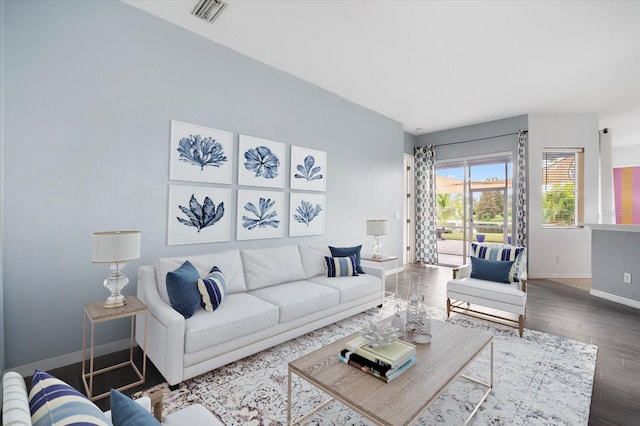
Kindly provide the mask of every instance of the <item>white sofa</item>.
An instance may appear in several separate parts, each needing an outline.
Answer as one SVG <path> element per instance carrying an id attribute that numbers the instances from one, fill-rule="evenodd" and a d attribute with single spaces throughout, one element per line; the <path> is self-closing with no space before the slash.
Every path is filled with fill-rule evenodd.
<path id="1" fill-rule="evenodd" d="M 327 277 L 324 257 L 332 255 L 327 245 L 288 245 L 282 247 L 259 249 L 236 249 L 203 255 L 157 259 L 152 265 L 138 267 L 137 297 L 148 306 L 147 355 L 171 386 L 183 381 L 337 321 L 382 304 L 385 296 L 384 270 L 362 265 L 366 274 L 350 277 Z M 204 278 L 214 265 L 220 268 L 228 282 L 227 293 L 219 307 L 212 313 L 199 308 L 192 317 L 186 319 L 171 307 L 166 288 L 166 274 L 178 268 L 185 260 L 189 260 Z M 137 321 L 136 338 L 140 345 L 144 335 L 144 321 Z"/>

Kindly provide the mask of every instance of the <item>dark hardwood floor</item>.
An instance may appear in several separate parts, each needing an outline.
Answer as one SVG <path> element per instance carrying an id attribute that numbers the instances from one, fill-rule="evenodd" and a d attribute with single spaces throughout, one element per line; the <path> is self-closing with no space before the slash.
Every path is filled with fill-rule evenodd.
<path id="1" fill-rule="evenodd" d="M 588 291 L 548 280 L 528 280 L 527 316 L 524 327 L 598 345 L 598 354 L 593 389 L 589 424 L 601 426 L 612 425 L 640 425 L 640 310 L 591 296 Z M 410 271 L 420 273 L 422 281 L 429 286 L 423 290 L 427 304 L 445 309 L 446 305 L 446 281 L 451 277 L 451 268 L 419 265 L 407 265 L 405 272 L 398 274 L 399 295 L 404 298 L 408 291 Z M 125 369 L 108 373 L 96 380 L 97 390 L 105 390 L 135 379 L 132 371 Z M 80 363 L 50 371 L 83 392 Z M 163 378 L 149 361 L 145 384 L 124 392 L 129 394 L 163 382 Z M 110 365 L 128 359 L 128 350 L 101 357 L 95 362 L 99 365 Z M 387 291 L 395 291 L 395 274 L 387 276 Z M 102 409 L 108 409 L 109 399 L 105 398 L 97 402 Z M 141 353 L 136 350 L 136 356 L 141 358 Z"/>

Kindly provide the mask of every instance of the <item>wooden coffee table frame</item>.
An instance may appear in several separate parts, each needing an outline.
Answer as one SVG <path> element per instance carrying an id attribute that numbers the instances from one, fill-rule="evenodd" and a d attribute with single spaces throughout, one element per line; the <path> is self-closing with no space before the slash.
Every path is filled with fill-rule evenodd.
<path id="1" fill-rule="evenodd" d="M 335 399 L 378 425 L 409 425 L 419 418 L 429 406 L 436 399 L 459 377 L 488 388 L 466 420 L 465 425 L 472 419 L 493 388 L 494 357 L 493 348 L 493 336 L 486 333 L 434 320 L 432 343 L 427 345 L 417 345 L 417 362 L 405 373 L 388 384 L 339 361 L 338 354 L 345 346 L 346 342 L 354 338 L 358 333 L 346 337 L 289 363 L 288 368 L 287 409 L 287 425 L 299 424 Z M 329 395 L 329 399 L 294 421 L 291 420 L 293 374 Z M 490 372 L 489 383 L 462 374 L 486 349 L 490 349 Z M 416 395 L 424 395 L 424 400 L 417 400 Z"/>

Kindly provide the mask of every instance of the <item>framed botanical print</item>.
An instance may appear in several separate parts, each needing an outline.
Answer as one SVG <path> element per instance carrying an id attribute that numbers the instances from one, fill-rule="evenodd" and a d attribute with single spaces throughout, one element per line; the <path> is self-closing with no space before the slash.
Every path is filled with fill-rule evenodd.
<path id="1" fill-rule="evenodd" d="M 285 152 L 285 144 L 279 142 L 243 135 L 239 135 L 239 142 L 238 169 L 238 185 L 255 186 L 275 188 L 284 188 Z"/>
<path id="2" fill-rule="evenodd" d="M 326 152 L 295 146 L 291 146 L 291 158 L 290 187 L 295 190 L 326 191 L 327 165 L 327 156 Z"/>
<path id="3" fill-rule="evenodd" d="M 309 193 L 292 193 L 290 195 L 289 224 L 289 235 L 293 237 L 296 236 L 319 235 L 325 233 L 325 213 L 326 207 L 325 198 L 325 194 Z"/>
<path id="4" fill-rule="evenodd" d="M 285 212 L 284 203 L 284 193 L 279 191 L 255 190 L 247 190 L 239 189 L 237 200 L 237 232 L 236 236 L 237 240 L 272 238 L 284 237 Z"/>

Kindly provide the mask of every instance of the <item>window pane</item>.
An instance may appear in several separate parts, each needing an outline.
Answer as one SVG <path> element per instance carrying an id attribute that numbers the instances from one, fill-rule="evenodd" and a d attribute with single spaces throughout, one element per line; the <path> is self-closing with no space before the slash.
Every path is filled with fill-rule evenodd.
<path id="1" fill-rule="evenodd" d="M 556 227 L 575 227 L 581 222 L 582 210 L 581 206 L 582 198 L 582 187 L 581 182 L 583 174 L 581 161 L 582 153 L 577 150 L 556 151 L 546 150 L 543 154 L 542 186 L 543 194 L 543 226 Z"/>

